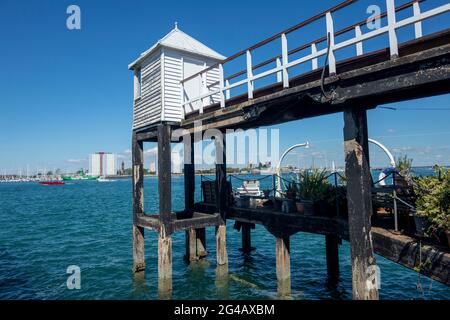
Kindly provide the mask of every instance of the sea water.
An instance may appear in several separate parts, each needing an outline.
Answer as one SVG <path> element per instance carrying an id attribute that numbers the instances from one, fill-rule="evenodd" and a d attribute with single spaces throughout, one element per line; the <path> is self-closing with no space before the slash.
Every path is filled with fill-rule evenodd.
<path id="1" fill-rule="evenodd" d="M 136 277 L 132 274 L 132 186 L 130 178 L 107 183 L 99 183 L 95 181 L 74 181 L 61 186 L 46 186 L 35 183 L 0 183 L 0 299 L 157 299 L 157 233 L 150 231 L 145 231 L 145 258 L 147 265 L 146 273 Z M 227 224 L 228 231 L 227 238 L 230 276 L 227 283 L 218 285 L 216 275 L 214 228 L 207 229 L 207 249 L 210 255 L 205 259 L 189 265 L 182 259 L 185 252 L 185 234 L 179 231 L 173 235 L 173 299 L 276 299 L 277 285 L 275 266 L 275 238 L 261 225 L 252 231 L 252 245 L 257 249 L 249 254 L 244 254 L 239 250 L 242 236 L 233 229 L 233 221 Z M 291 237 L 291 261 L 292 299 L 351 299 L 351 269 L 349 244 L 345 240 L 339 248 L 341 273 L 340 281 L 335 288 L 327 284 L 324 236 L 304 233 L 298 233 Z M 450 288 L 381 257 L 377 255 L 377 262 L 381 271 L 381 283 L 380 294 L 382 299 L 450 299 Z M 158 206 L 157 178 L 149 177 L 145 179 L 145 212 L 156 213 Z M 183 177 L 174 176 L 172 180 L 173 210 L 182 210 L 184 205 L 184 190 Z M 67 285 L 67 268 L 74 265 L 80 268 L 80 289 L 69 289 Z M 196 176 L 196 199 L 200 200 L 200 177 Z M 262 189 L 271 184 L 271 177 L 262 181 Z M 232 185 L 239 185 L 240 181 L 236 179 Z M 422 289 L 416 288 L 419 282 Z"/>

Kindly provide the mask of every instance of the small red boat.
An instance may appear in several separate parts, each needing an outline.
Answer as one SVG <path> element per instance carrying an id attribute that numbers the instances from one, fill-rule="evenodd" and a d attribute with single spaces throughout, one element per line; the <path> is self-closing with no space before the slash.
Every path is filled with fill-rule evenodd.
<path id="1" fill-rule="evenodd" d="M 62 181 L 42 181 L 40 182 L 39 183 L 39 184 L 46 185 L 62 185 L 66 184 Z"/>

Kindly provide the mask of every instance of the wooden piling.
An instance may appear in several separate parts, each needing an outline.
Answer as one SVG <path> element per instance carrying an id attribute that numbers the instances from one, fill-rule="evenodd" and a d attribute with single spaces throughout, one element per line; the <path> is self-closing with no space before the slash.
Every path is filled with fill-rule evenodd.
<path id="1" fill-rule="evenodd" d="M 144 228 L 136 225 L 136 218 L 144 214 L 144 197 L 143 182 L 144 178 L 143 167 L 143 141 L 138 141 L 136 136 L 133 132 L 132 141 L 132 155 L 133 163 L 132 167 L 133 173 L 132 179 L 133 187 L 133 228 L 132 232 L 133 246 L 133 272 L 139 272 L 145 270 L 144 245 Z"/>
<path id="2" fill-rule="evenodd" d="M 278 286 L 278 295 L 281 297 L 285 297 L 291 295 L 291 284 L 290 261 L 290 237 L 276 237 L 276 271 Z"/>
<path id="3" fill-rule="evenodd" d="M 251 252 L 253 248 L 252 249 L 251 242 L 251 234 L 252 224 L 246 223 L 242 223 L 241 227 L 242 237 L 242 252 L 247 253 Z"/>
<path id="4" fill-rule="evenodd" d="M 197 243 L 196 230 L 194 229 L 188 229 L 190 230 L 186 230 L 185 234 L 186 234 L 186 248 L 185 261 L 190 262 L 198 260 L 197 251 Z"/>
<path id="5" fill-rule="evenodd" d="M 206 245 L 206 232 L 205 228 L 199 228 L 201 229 L 196 229 L 196 241 L 197 257 L 200 258 L 206 257 L 208 253 L 207 254 Z"/>
<path id="6" fill-rule="evenodd" d="M 226 138 L 224 133 L 222 137 L 215 137 L 216 159 L 216 182 L 215 186 L 216 192 L 216 208 L 221 217 L 221 225 L 216 227 L 216 240 L 217 262 L 218 265 L 224 265 L 228 264 L 227 248 L 226 243 L 226 216 L 228 196 L 229 191 L 227 187 L 226 172 Z"/>
<path id="7" fill-rule="evenodd" d="M 368 153 L 367 118 L 366 110 L 362 109 L 346 109 L 344 112 L 344 131 L 347 186 L 348 216 L 350 245 L 351 249 L 352 271 L 352 289 L 353 299 L 360 300 L 368 300 L 379 299 L 379 295 L 377 287 L 376 262 L 374 257 L 371 233 L 372 197 L 371 196 L 371 178 Z"/>
<path id="8" fill-rule="evenodd" d="M 339 240 L 338 236 L 329 234 L 325 236 L 326 248 L 326 252 L 327 272 L 329 280 L 338 280 L 340 271 L 339 266 L 339 251 L 338 253 Z"/>
<path id="9" fill-rule="evenodd" d="M 190 135 L 188 140 L 184 141 L 184 181 L 185 203 L 185 217 L 190 219 L 193 215 L 194 210 L 195 180 L 194 148 L 194 143 L 192 135 Z M 185 236 L 186 253 L 185 258 L 188 262 L 198 260 L 197 251 L 197 238 L 195 229 L 186 230 L 186 238 Z"/>
<path id="10" fill-rule="evenodd" d="M 163 123 L 158 125 L 158 181 L 159 203 L 159 222 L 160 226 L 158 242 L 158 284 L 159 292 L 164 296 L 172 291 L 172 261 L 171 216 L 172 216 L 171 201 L 171 127 L 167 124 Z"/>

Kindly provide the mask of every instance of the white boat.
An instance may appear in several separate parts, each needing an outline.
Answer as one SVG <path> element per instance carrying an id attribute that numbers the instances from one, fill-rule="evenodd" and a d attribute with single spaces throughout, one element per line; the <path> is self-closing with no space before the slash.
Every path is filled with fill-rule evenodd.
<path id="1" fill-rule="evenodd" d="M 248 196 L 259 197 L 263 196 L 263 192 L 260 189 L 260 181 L 256 180 L 245 180 L 242 185 L 242 186 L 236 189 L 236 195 L 239 196 Z"/>
<path id="2" fill-rule="evenodd" d="M 105 178 L 107 177 L 102 176 L 98 178 L 97 181 L 100 182 L 114 182 L 115 180 Z"/>

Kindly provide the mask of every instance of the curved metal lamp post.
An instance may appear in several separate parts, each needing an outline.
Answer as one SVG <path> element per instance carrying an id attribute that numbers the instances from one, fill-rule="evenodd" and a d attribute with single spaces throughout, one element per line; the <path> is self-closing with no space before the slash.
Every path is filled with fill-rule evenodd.
<path id="1" fill-rule="evenodd" d="M 368 139 L 369 142 L 376 145 L 382 149 L 389 158 L 391 166 L 394 168 L 396 167 L 395 159 L 394 158 L 390 151 L 382 144 L 380 142 L 373 139 Z"/>
<path id="2" fill-rule="evenodd" d="M 368 139 L 369 143 L 375 144 L 376 145 L 382 149 L 389 158 L 392 168 L 395 168 L 396 166 L 395 160 L 392 154 L 391 153 L 384 145 L 377 141 L 373 139 Z M 394 182 L 393 196 L 394 214 L 394 227 L 395 231 L 398 231 L 398 224 L 397 203 L 397 197 L 395 187 L 395 178 L 393 178 Z M 384 180 L 380 182 L 380 185 L 385 185 L 385 184 Z"/>
<path id="3" fill-rule="evenodd" d="M 305 143 L 297 144 L 292 146 L 285 151 L 280 158 L 279 162 L 275 170 L 277 177 L 277 189 L 276 196 L 281 196 L 281 191 L 282 193 L 281 186 L 281 164 L 286 155 L 291 151 L 296 148 L 302 147 L 309 148 L 309 143 L 308 141 Z"/>

